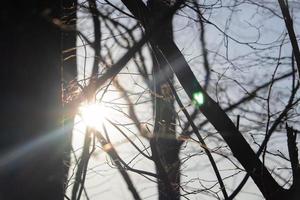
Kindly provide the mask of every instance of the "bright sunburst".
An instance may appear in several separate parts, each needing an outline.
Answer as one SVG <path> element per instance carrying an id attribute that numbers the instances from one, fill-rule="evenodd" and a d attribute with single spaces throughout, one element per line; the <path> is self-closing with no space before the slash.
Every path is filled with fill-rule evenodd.
<path id="1" fill-rule="evenodd" d="M 104 123 L 105 119 L 109 113 L 108 108 L 107 108 L 103 105 L 99 103 L 92 103 L 90 104 L 83 104 L 79 109 L 79 115 L 81 116 L 82 120 L 83 123 L 87 126 L 94 128 L 99 128 Z"/>

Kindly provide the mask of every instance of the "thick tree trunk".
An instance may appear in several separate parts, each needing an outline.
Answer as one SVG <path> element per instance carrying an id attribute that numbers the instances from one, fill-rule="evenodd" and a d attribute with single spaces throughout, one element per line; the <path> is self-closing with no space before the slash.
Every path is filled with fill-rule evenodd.
<path id="1" fill-rule="evenodd" d="M 54 18 L 59 19 L 61 8 L 61 0 L 50 0 L 44 1 L 32 0 L 30 1 L 3 1 L 0 10 L 0 22 L 1 30 L 0 34 L 1 70 L 0 88 L 1 93 L 0 104 L 1 115 L 0 128 L 1 133 L 0 156 L 0 199 L 11 200 L 19 199 L 42 200 L 62 200 L 64 196 L 64 184 L 67 168 L 64 162 L 66 146 L 70 141 L 67 139 L 72 125 L 68 125 L 68 133 L 60 128 L 62 121 L 61 86 L 61 75 L 60 71 L 61 61 L 61 30 L 52 23 Z"/>

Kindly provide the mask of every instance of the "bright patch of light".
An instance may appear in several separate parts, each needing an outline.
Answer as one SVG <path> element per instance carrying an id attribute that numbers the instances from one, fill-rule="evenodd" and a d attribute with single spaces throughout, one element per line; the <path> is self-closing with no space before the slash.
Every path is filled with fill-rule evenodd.
<path id="1" fill-rule="evenodd" d="M 202 92 L 197 92 L 193 94 L 193 100 L 197 106 L 202 106 L 200 105 L 204 104 L 204 96 Z"/>
<path id="2" fill-rule="evenodd" d="M 85 104 L 79 107 L 79 113 L 85 125 L 94 128 L 99 128 L 104 123 L 105 119 L 109 113 L 107 108 L 101 104 L 97 103 L 92 103 L 94 104 Z"/>

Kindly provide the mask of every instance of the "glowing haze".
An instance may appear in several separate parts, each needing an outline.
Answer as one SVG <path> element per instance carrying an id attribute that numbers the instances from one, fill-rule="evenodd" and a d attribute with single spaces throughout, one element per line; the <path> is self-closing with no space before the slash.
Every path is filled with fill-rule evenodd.
<path id="1" fill-rule="evenodd" d="M 105 120 L 105 118 L 109 113 L 108 109 L 106 107 L 99 103 L 91 103 L 89 104 L 83 104 L 79 109 L 79 115 L 81 116 L 82 120 L 83 123 L 87 126 L 94 128 L 98 128 L 102 125 Z"/>

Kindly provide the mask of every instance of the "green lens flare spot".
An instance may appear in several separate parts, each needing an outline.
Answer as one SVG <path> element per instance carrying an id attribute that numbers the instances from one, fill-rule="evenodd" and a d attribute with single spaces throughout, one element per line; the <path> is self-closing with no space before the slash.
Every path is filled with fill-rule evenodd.
<path id="1" fill-rule="evenodd" d="M 204 96 L 202 92 L 195 92 L 193 95 L 193 102 L 198 106 L 200 106 L 204 104 Z"/>

